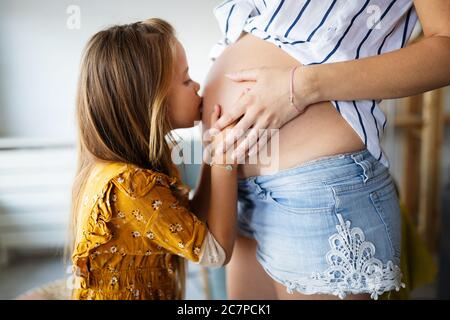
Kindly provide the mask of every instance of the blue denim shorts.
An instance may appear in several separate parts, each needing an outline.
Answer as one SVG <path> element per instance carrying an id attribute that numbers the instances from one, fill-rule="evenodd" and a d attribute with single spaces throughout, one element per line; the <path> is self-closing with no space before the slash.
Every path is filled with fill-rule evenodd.
<path id="1" fill-rule="evenodd" d="M 286 286 L 287 291 L 291 293 L 295 290 L 303 294 L 330 294 L 343 298 L 348 294 L 370 294 L 373 299 L 390 290 L 398 290 L 405 285 L 401 281 L 402 274 L 399 267 L 400 260 L 401 220 L 399 204 L 394 184 L 387 168 L 375 159 L 368 151 L 364 151 L 322 158 L 270 175 L 257 176 L 238 180 L 238 230 L 241 235 L 255 239 L 257 243 L 257 259 L 267 273 L 276 281 Z"/>

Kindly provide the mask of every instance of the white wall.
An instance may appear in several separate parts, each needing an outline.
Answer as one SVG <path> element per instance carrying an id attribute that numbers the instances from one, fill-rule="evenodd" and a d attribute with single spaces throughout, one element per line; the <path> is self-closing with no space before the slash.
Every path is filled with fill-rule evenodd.
<path id="1" fill-rule="evenodd" d="M 179 38 L 185 46 L 190 64 L 191 77 L 202 83 L 209 66 L 208 56 L 211 45 L 220 38 L 219 28 L 212 13 L 213 7 L 221 1 L 201 0 L 190 1 L 176 0 L 167 0 L 161 1 L 147 0 L 114 1 L 100 0 L 0 0 L 0 136 L 50 138 L 54 137 L 71 140 L 75 139 L 74 113 L 75 95 L 79 64 L 82 50 L 89 37 L 101 29 L 113 24 L 128 23 L 152 17 L 160 17 L 169 21 L 176 28 Z M 66 22 L 71 15 L 66 12 L 71 4 L 80 7 L 80 29 L 69 29 Z"/>
<path id="2" fill-rule="evenodd" d="M 136 21 L 151 17 L 162 17 L 174 25 L 181 40 L 185 46 L 190 64 L 192 77 L 202 83 L 210 65 L 208 58 L 209 51 L 212 45 L 221 35 L 212 11 L 213 7 L 221 0 L 167 0 L 163 1 L 147 0 L 113 1 L 99 0 L 0 0 L 0 136 L 27 137 L 55 137 L 71 140 L 75 140 L 74 115 L 75 91 L 81 52 L 88 38 L 97 31 L 109 25 Z M 395 113 L 395 104 L 390 101 L 385 103 L 388 113 L 388 129 L 384 140 L 384 144 L 392 165 L 391 169 L 398 180 L 401 181 L 401 132 L 391 127 Z M 448 184 L 450 180 L 450 127 L 446 132 L 443 159 L 443 183 Z M 66 26 L 69 15 L 66 11 L 70 5 L 80 6 L 81 14 L 81 28 L 72 30 Z M 446 109 L 450 114 L 450 91 L 446 89 Z"/>

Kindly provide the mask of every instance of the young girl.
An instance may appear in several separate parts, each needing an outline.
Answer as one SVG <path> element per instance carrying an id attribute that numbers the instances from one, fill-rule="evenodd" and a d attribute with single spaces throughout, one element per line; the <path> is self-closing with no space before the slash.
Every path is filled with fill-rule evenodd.
<path id="1" fill-rule="evenodd" d="M 111 27 L 94 35 L 88 44 L 83 58 L 77 97 L 77 115 L 80 139 L 79 166 L 73 190 L 72 257 L 75 280 L 74 299 L 179 299 L 183 297 L 185 280 L 185 259 L 208 266 L 222 266 L 229 261 L 234 243 L 237 187 L 235 166 L 214 165 L 210 170 L 202 169 L 201 180 L 191 204 L 187 197 L 187 187 L 181 183 L 177 170 L 171 159 L 170 143 L 175 142 L 170 135 L 171 129 L 191 127 L 200 117 L 202 100 L 198 95 L 199 85 L 190 79 L 184 49 L 175 37 L 171 25 L 159 19 L 151 19 L 143 22 Z M 214 123 L 218 119 L 220 108 L 216 107 L 210 120 Z M 212 161 L 219 162 L 218 154 Z M 190 204 L 195 213 L 189 210 Z"/>

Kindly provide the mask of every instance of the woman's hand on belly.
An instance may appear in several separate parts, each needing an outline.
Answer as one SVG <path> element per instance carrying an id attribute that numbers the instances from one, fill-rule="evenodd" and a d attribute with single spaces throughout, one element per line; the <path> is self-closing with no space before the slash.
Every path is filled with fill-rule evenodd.
<path id="1" fill-rule="evenodd" d="M 293 67 L 259 68 L 245 70 L 225 75 L 231 80 L 237 83 L 247 84 L 248 89 L 244 92 L 235 104 L 232 109 L 224 113 L 220 120 L 215 124 L 214 128 L 221 130 L 239 119 L 234 129 L 234 131 L 224 145 L 220 145 L 217 151 L 221 152 L 230 148 L 234 141 L 242 138 L 246 133 L 247 136 L 235 151 L 234 156 L 238 159 L 243 158 L 247 152 L 250 156 L 256 154 L 258 149 L 262 148 L 265 144 L 265 140 L 260 140 L 262 134 L 266 132 L 264 129 L 279 129 L 287 123 L 304 112 L 306 108 L 316 101 L 309 99 L 312 95 L 308 94 L 307 83 L 298 87 L 298 79 L 295 87 L 291 87 L 294 76 L 300 77 L 304 68 L 298 65 L 296 75 L 292 74 Z M 291 94 L 295 92 L 295 98 L 291 104 Z"/>

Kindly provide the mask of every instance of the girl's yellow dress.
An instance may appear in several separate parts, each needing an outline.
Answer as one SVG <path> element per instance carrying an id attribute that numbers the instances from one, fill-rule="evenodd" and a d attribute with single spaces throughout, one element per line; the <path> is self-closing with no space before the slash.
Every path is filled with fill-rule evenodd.
<path id="1" fill-rule="evenodd" d="M 206 225 L 188 210 L 188 187 L 180 182 L 179 175 L 172 177 L 150 170 L 146 170 L 122 163 L 100 164 L 93 169 L 84 188 L 80 213 L 77 224 L 76 243 L 72 258 L 75 277 L 75 286 L 72 297 L 78 299 L 180 299 L 182 295 L 182 285 L 184 269 L 184 258 L 197 262 L 203 242 L 208 231 Z"/>

